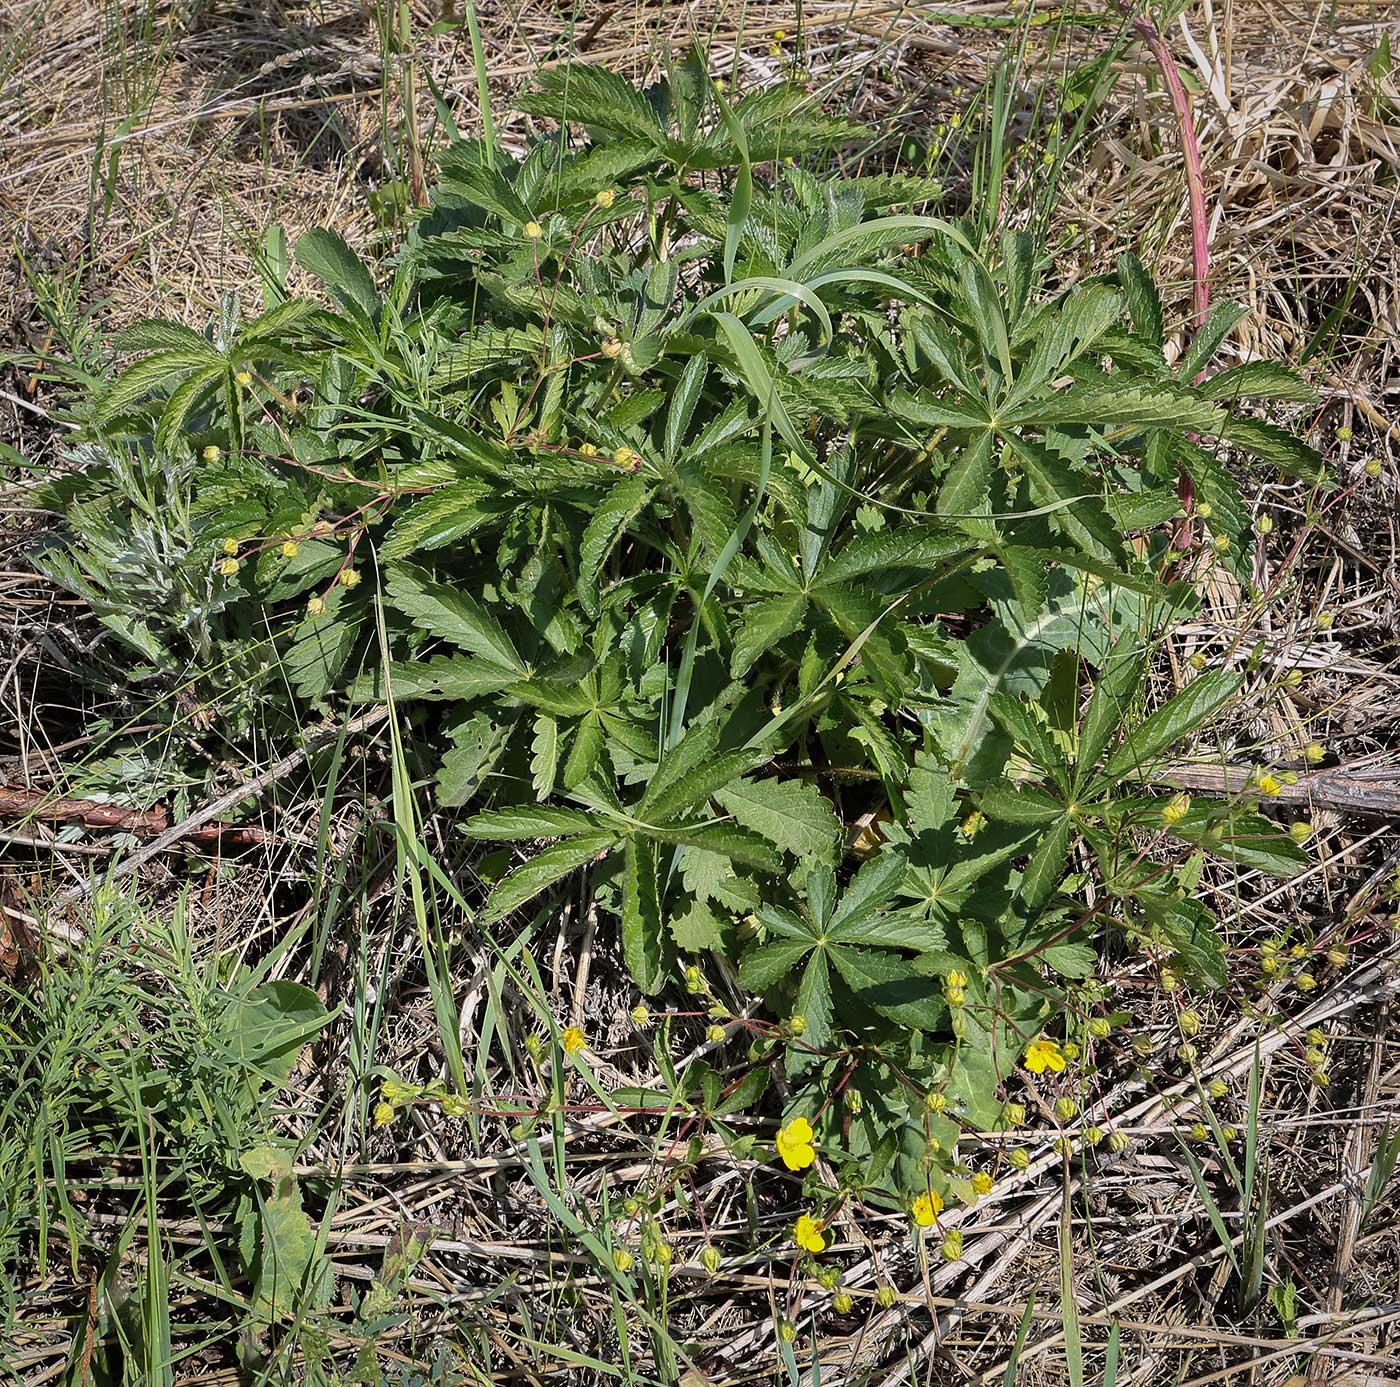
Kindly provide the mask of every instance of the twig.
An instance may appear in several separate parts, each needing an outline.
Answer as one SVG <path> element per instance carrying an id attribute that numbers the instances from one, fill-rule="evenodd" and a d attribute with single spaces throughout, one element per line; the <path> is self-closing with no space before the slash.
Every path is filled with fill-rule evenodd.
<path id="1" fill-rule="evenodd" d="M 311 735 L 304 746 L 294 751 L 259 774 L 244 781 L 166 830 L 150 843 L 132 853 L 117 864 L 100 880 L 106 884 L 132 874 L 144 864 L 227 812 L 246 799 L 258 794 L 299 766 L 316 751 L 343 735 L 348 736 L 375 726 L 387 718 L 389 709 L 378 705 L 351 719 L 342 727 L 325 728 Z M 100 879 L 91 879 L 80 883 L 56 898 L 55 905 L 73 904 L 93 893 Z"/>

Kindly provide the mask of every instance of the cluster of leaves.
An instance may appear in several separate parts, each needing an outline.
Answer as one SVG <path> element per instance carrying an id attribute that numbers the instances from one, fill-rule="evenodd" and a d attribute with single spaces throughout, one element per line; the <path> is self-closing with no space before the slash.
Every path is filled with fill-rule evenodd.
<path id="1" fill-rule="evenodd" d="M 1248 517 L 1222 453 L 1315 477 L 1320 460 L 1295 438 L 1227 407 L 1234 398 L 1298 398 L 1303 387 L 1276 366 L 1258 362 L 1194 383 L 1238 313 L 1220 308 L 1171 367 L 1160 299 L 1139 262 L 1057 292 L 1025 235 L 979 244 L 956 222 L 907 210 L 937 201 L 937 187 L 905 175 L 840 176 L 833 153 L 860 134 L 791 83 L 730 103 L 693 55 L 645 92 L 601 69 L 569 65 L 547 75 L 525 109 L 557 125 L 515 161 L 482 141 L 448 147 L 431 207 L 407 238 L 384 290 L 340 238 L 313 231 L 296 247 L 300 266 L 321 278 L 333 309 L 270 287 L 268 311 L 244 326 L 228 312 L 208 337 L 164 323 L 134 328 L 125 345 L 144 352 L 89 409 L 88 437 L 111 458 L 151 457 L 191 478 L 189 564 L 214 581 L 231 645 L 270 629 L 298 704 L 344 698 L 435 704 L 437 794 L 473 839 L 525 846 L 484 905 L 487 921 L 545 907 L 555 883 L 586 869 L 641 991 L 655 993 L 685 960 L 714 952 L 779 1016 L 803 1019 L 786 1059 L 795 1105 L 878 1186 L 907 1188 L 963 1126 L 994 1127 L 1008 1068 L 1095 965 L 1110 927 L 1207 985 L 1226 978 L 1218 926 L 1192 895 L 1206 851 L 1270 872 L 1292 872 L 1303 856 L 1247 804 L 1169 805 L 1150 772 L 1239 691 L 1234 673 L 1205 673 L 1151 714 L 1142 707 L 1154 639 L 1193 600 L 1170 543 L 1184 493 L 1221 563 L 1242 563 Z M 67 482 L 72 499 L 121 506 L 115 460 Z M 92 574 L 79 533 L 61 571 Z"/>

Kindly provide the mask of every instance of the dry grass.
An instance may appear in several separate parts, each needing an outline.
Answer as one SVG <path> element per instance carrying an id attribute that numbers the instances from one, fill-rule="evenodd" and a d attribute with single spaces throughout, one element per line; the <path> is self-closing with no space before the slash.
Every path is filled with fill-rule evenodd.
<path id="1" fill-rule="evenodd" d="M 1017 1382 L 1066 1381 L 1062 1293 L 1077 1301 L 1091 1378 L 1101 1371 L 1110 1318 L 1123 1328 L 1121 1383 L 1400 1382 L 1394 1283 L 1400 1215 L 1384 1204 L 1363 1228 L 1358 1194 L 1380 1130 L 1400 1120 L 1400 1049 L 1388 1030 L 1398 973 L 1387 899 L 1400 849 L 1394 822 L 1317 808 L 1318 865 L 1300 880 L 1243 901 L 1232 878 L 1217 903 L 1243 953 L 1274 930 L 1350 950 L 1306 996 L 1286 986 L 1203 1018 L 1199 1072 L 1230 1082 L 1220 1119 L 1243 1125 L 1248 1071 L 1260 1055 L 1260 1161 L 1271 1171 L 1266 1286 L 1294 1285 L 1305 1312 L 1289 1341 L 1268 1298 L 1245 1313 L 1178 1136 L 1190 1126 L 1173 1000 L 1125 965 L 1121 983 L 1155 1049 L 1152 1085 L 1125 1052 L 1105 1066 L 1093 1120 L 1131 1135 L 1131 1146 L 1072 1175 L 1042 1130 L 1024 1175 L 1005 1170 L 994 1197 L 960 1215 L 966 1257 L 952 1266 L 917 1266 L 900 1221 L 846 1222 L 833 1231 L 855 1310 L 835 1316 L 827 1292 L 789 1279 L 782 1257 L 742 1257 L 758 1227 L 777 1234 L 791 1217 L 783 1193 L 742 1163 L 715 1162 L 703 1196 L 708 1228 L 672 1199 L 658 1213 L 675 1245 L 673 1324 L 703 1382 L 778 1380 L 775 1314 L 800 1325 L 799 1368 L 817 1344 L 823 1383 L 999 1382 L 1027 1302 L 1036 1298 Z M 420 101 L 405 120 L 402 56 L 385 50 L 373 14 L 357 5 L 99 8 L 69 0 L 9 3 L 0 12 L 8 47 L 0 56 L 0 312 L 8 322 L 0 350 L 95 349 L 87 329 L 160 313 L 201 326 L 225 290 L 253 287 L 267 230 L 328 224 L 371 248 L 378 230 L 367 195 L 411 169 L 409 129 L 425 153 L 439 136 L 428 76 L 466 129 L 474 124 L 470 60 L 461 28 L 430 34 L 439 11 L 416 7 L 413 61 Z M 1258 557 L 1258 585 L 1287 599 L 1253 606 L 1217 577 L 1199 622 L 1182 630 L 1173 659 L 1261 645 L 1260 680 L 1303 672 L 1266 719 L 1238 729 L 1238 759 L 1294 760 L 1312 740 L 1379 775 L 1398 765 L 1400 600 L 1395 503 L 1400 481 L 1400 85 L 1371 62 L 1385 34 L 1400 49 L 1400 17 L 1386 4 L 1245 3 L 1194 6 L 1166 36 L 1194 84 L 1211 219 L 1211 293 L 1252 308 L 1221 360 L 1305 356 L 1324 402 L 1298 424 L 1336 460 L 1345 489 L 1318 526 L 1303 528 L 1301 491 L 1271 486 L 1252 499 L 1277 522 L 1276 543 Z M 409 1285 L 456 1316 L 471 1306 L 500 1375 L 532 1380 L 586 1376 L 523 1346 L 526 1312 L 574 1325 L 575 1347 L 607 1341 L 608 1296 L 585 1276 L 562 1292 L 563 1258 L 505 1125 L 478 1152 L 463 1125 L 429 1116 L 383 1137 L 382 1164 L 349 1169 L 327 1247 L 347 1283 L 367 1280 L 387 1243 L 415 1224 L 435 1231 Z M 1161 84 L 1142 51 L 1122 68 L 1087 158 L 1072 167 L 1057 215 L 1065 273 L 1091 274 L 1132 246 L 1176 284 L 1176 315 L 1185 323 L 1191 279 L 1183 177 Z M 804 5 L 808 68 L 867 120 L 923 135 L 985 80 L 1006 31 L 965 23 L 1009 16 L 1008 5 L 892 6 Z M 591 59 L 640 71 L 667 47 L 706 37 L 716 64 L 756 81 L 769 74 L 768 36 L 799 27 L 792 8 L 565 11 L 532 3 L 485 13 L 497 114 L 533 69 L 580 45 Z M 649 1081 L 647 1049 L 617 1017 L 624 996 L 582 910 L 564 913 L 537 948 L 556 1015 L 587 1022 L 605 1080 Z M 47 786 L 53 766 L 25 750 L 66 736 L 61 717 L 35 705 L 48 593 L 36 580 L 6 577 L 7 626 L 19 636 L 0 676 L 5 718 L 19 731 L 7 772 Z M 402 975 L 405 920 L 372 889 L 357 925 L 396 991 L 386 1043 L 391 1063 L 431 1065 L 432 1012 Z M 646 1138 L 583 1118 L 567 1126 L 577 1194 L 620 1198 L 667 1157 Z M 205 897 L 210 935 L 246 937 L 275 925 L 274 886 L 289 861 L 272 853 Z M 50 391 L 27 368 L 0 378 L 0 428 L 37 453 Z M 49 1381 L 54 1340 L 39 1330 L 16 1350 L 22 1381 Z M 1329 1034 L 1331 1086 L 1312 1087 L 1302 1055 L 1313 1026 Z M 1199 1148 L 1231 1236 L 1244 1233 L 1209 1143 Z M 467 1040 L 492 961 L 485 953 L 463 975 Z M 1037 52 L 1026 84 L 1056 78 L 1063 55 Z M 698 1262 L 705 1237 L 732 1256 L 718 1279 Z M 35 1306 L 69 1304 L 82 1288 L 35 1287 Z M 322 1078 L 305 1075 L 306 1105 L 325 1097 Z M 531 1100 L 544 1095 L 541 1076 L 516 1076 Z M 1043 1115 L 1052 1096 L 1027 1087 L 1026 1102 Z M 397 1340 L 408 1354 L 423 1326 L 409 1322 Z M 891 1308 L 874 1300 L 880 1285 L 899 1289 Z"/>

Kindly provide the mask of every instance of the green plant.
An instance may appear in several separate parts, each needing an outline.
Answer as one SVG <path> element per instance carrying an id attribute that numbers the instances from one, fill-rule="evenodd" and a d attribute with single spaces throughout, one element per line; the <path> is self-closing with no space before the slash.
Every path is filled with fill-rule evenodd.
<path id="1" fill-rule="evenodd" d="M 789 83 L 730 103 L 694 55 L 645 92 L 596 67 L 557 68 L 523 106 L 556 126 L 513 161 L 489 143 L 457 141 L 444 152 L 432 205 L 406 239 L 385 289 L 339 237 L 312 231 L 296 249 L 335 307 L 289 298 L 240 331 L 227 312 L 208 340 L 149 323 L 124 339 L 143 355 L 87 411 L 89 446 L 102 454 L 69 489 L 121 497 L 120 468 L 177 466 L 191 489 L 182 571 L 208 580 L 242 629 L 272 632 L 296 708 L 345 699 L 440 705 L 415 751 L 470 838 L 526 847 L 484 903 L 485 923 L 546 905 L 551 887 L 580 870 L 620 931 L 633 979 L 650 994 L 709 953 L 787 1022 L 726 1065 L 728 1083 L 780 1061 L 794 1085 L 788 1112 L 807 1116 L 850 1184 L 889 1196 L 966 1187 L 952 1154 L 962 1130 L 1002 1127 L 1004 1082 L 1028 1044 L 1059 1015 L 1088 1064 L 1090 1015 L 1117 1015 L 1093 975 L 1116 935 L 1205 987 L 1226 982 L 1225 940 L 1194 890 L 1207 852 L 1284 875 L 1306 860 L 1253 802 L 1205 803 L 1153 788 L 1153 772 L 1242 690 L 1235 673 L 1207 673 L 1147 712 L 1154 643 L 1194 596 L 1169 534 L 1182 473 L 1215 556 L 1247 580 L 1247 518 L 1225 455 L 1321 478 L 1319 457 L 1284 431 L 1228 408 L 1238 397 L 1300 399 L 1305 388 L 1272 363 L 1252 363 L 1194 383 L 1240 311 L 1219 307 L 1170 369 L 1162 305 L 1141 264 L 1058 291 L 1028 236 L 985 237 L 943 218 L 898 210 L 939 196 L 931 182 L 896 174 L 833 174 L 834 152 L 858 133 Z M 89 548 L 79 534 L 66 575 L 78 585 Z"/>

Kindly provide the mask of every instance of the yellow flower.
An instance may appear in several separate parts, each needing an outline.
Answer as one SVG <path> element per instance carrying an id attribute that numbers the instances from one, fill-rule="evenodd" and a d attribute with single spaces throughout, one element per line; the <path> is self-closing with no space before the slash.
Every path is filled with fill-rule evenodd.
<path id="1" fill-rule="evenodd" d="M 615 190 L 609 188 L 599 191 L 595 197 L 595 202 L 597 206 L 603 209 L 609 209 L 614 203 L 616 196 Z"/>
<path id="2" fill-rule="evenodd" d="M 281 547 L 281 552 L 284 557 L 289 559 L 294 558 L 299 554 L 299 546 L 295 541 L 289 540 L 283 543 Z"/>
<path id="3" fill-rule="evenodd" d="M 588 442 L 584 442 L 580 448 L 580 453 L 587 458 L 592 458 L 597 456 L 598 450 L 597 446 Z"/>
<path id="4" fill-rule="evenodd" d="M 338 580 L 341 586 L 348 589 L 358 586 L 361 580 L 360 574 L 356 571 L 347 567 L 341 571 L 338 576 Z"/>
<path id="5" fill-rule="evenodd" d="M 781 42 L 787 38 L 787 32 L 783 29 L 780 28 L 774 31 L 773 37 L 776 41 Z"/>
<path id="6" fill-rule="evenodd" d="M 542 237 L 543 231 L 541 225 L 536 221 L 530 221 L 525 224 L 523 228 L 523 234 L 527 239 L 536 240 Z"/>
<path id="7" fill-rule="evenodd" d="M 230 577 L 235 575 L 239 572 L 241 565 L 239 560 L 232 557 L 222 559 L 217 569 L 221 575 L 226 577 Z"/>
<path id="8" fill-rule="evenodd" d="M 226 538 L 223 542 L 222 547 L 222 551 L 225 555 L 232 556 L 237 556 L 239 549 L 239 545 L 237 540 L 233 538 Z"/>
<path id="9" fill-rule="evenodd" d="M 1067 1063 L 1056 1040 L 1042 1037 L 1034 1041 L 1027 1047 L 1023 1060 L 1024 1067 L 1033 1074 L 1043 1074 L 1048 1070 L 1058 1073 L 1065 1069 Z"/>
<path id="10" fill-rule="evenodd" d="M 1164 805 L 1161 811 L 1161 818 L 1165 825 L 1172 826 L 1181 823 L 1189 812 L 1191 805 L 1191 797 L 1183 792 L 1175 795 Z"/>
<path id="11" fill-rule="evenodd" d="M 917 1227 L 930 1227 L 935 1223 L 937 1214 L 944 1209 L 944 1201 L 940 1195 L 932 1191 L 916 1198 L 911 1207 L 911 1212 Z"/>
<path id="12" fill-rule="evenodd" d="M 587 1044 L 587 1039 L 583 1030 L 576 1026 L 570 1026 L 563 1031 L 561 1038 L 561 1043 L 566 1053 L 571 1055 L 577 1053 L 585 1048 Z"/>
<path id="13" fill-rule="evenodd" d="M 993 1176 L 984 1171 L 979 1171 L 972 1176 L 971 1182 L 974 1192 L 980 1197 L 989 1194 L 994 1186 Z"/>
<path id="14" fill-rule="evenodd" d="M 815 1157 L 813 1142 L 814 1131 L 806 1117 L 798 1117 L 779 1130 L 776 1139 L 776 1151 L 789 1170 L 802 1170 L 813 1164 Z"/>
<path id="15" fill-rule="evenodd" d="M 826 1247 L 826 1241 L 822 1234 L 824 1224 L 807 1214 L 803 1214 L 798 1219 L 792 1234 L 793 1241 L 803 1250 L 815 1254 L 822 1252 Z"/>
<path id="16" fill-rule="evenodd" d="M 376 1105 L 373 1115 L 373 1125 L 378 1128 L 388 1125 L 393 1122 L 396 1116 L 396 1110 L 390 1103 L 382 1102 Z"/>
<path id="17" fill-rule="evenodd" d="M 1315 742 L 1309 744 L 1305 749 L 1304 754 L 1306 761 L 1310 764 L 1318 764 L 1325 758 L 1326 750 L 1321 744 Z"/>
<path id="18" fill-rule="evenodd" d="M 243 370 L 236 373 L 235 378 L 238 385 L 245 388 L 252 384 L 253 380 L 252 374 L 248 370 Z"/>
<path id="19" fill-rule="evenodd" d="M 1260 776 L 1258 780 L 1258 788 L 1263 795 L 1270 796 L 1277 796 L 1281 791 L 1282 786 L 1280 781 L 1271 774 L 1265 774 Z"/>

